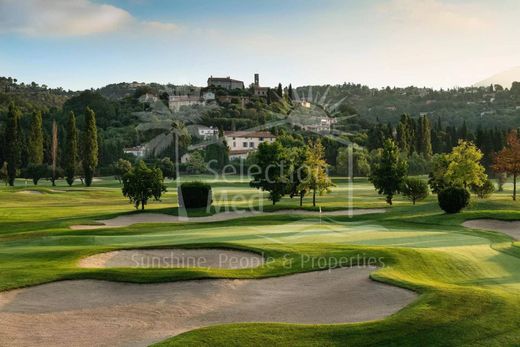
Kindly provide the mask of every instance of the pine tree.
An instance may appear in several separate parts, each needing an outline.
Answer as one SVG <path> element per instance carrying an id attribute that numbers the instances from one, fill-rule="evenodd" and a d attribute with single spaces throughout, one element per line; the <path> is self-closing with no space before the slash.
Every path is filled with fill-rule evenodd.
<path id="1" fill-rule="evenodd" d="M 8 183 L 10 186 L 14 186 L 14 183 L 20 163 L 21 157 L 21 151 L 19 133 L 19 120 L 21 116 L 20 110 L 12 102 L 9 107 L 7 118 L 7 124 L 5 138 L 6 143 L 7 147 L 5 155 L 7 164 L 8 176 Z"/>
<path id="2" fill-rule="evenodd" d="M 68 120 L 67 124 L 66 141 L 64 149 L 64 157 L 65 175 L 67 183 L 68 183 L 70 187 L 73 183 L 77 164 L 78 156 L 78 134 L 76 126 L 76 119 L 74 114 L 71 110 Z"/>
<path id="3" fill-rule="evenodd" d="M 84 172 L 85 180 L 85 186 L 90 187 L 92 182 L 93 176 L 98 163 L 98 143 L 97 134 L 96 119 L 94 111 L 87 107 L 85 119 L 86 127 L 84 135 L 83 142 L 82 164 Z"/>
<path id="4" fill-rule="evenodd" d="M 33 112 L 32 119 L 29 136 L 27 143 L 28 151 L 28 163 L 34 165 L 41 165 L 43 162 L 44 151 L 43 144 L 43 140 L 42 116 L 41 112 Z"/>

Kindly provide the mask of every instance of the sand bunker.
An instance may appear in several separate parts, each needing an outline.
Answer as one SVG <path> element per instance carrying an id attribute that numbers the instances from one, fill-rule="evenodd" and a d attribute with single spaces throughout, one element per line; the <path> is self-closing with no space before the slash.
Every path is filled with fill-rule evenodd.
<path id="1" fill-rule="evenodd" d="M 23 191 L 19 191 L 16 193 L 20 194 L 35 195 L 39 195 L 43 194 L 43 192 L 35 190 L 21 190 Z"/>
<path id="2" fill-rule="evenodd" d="M 45 345 L 61 346 L 143 346 L 195 328 L 224 323 L 241 322 L 282 322 L 320 324 L 367 321 L 383 318 L 398 311 L 416 298 L 416 294 L 410 291 L 372 281 L 368 278 L 371 268 L 343 268 L 330 271 L 314 272 L 282 277 L 257 280 L 198 280 L 159 284 L 130 284 L 88 280 L 56 282 L 29 288 L 0 293 L 0 341 L 8 341 L 9 346 Z"/>
<path id="3" fill-rule="evenodd" d="M 250 252 L 237 251 L 231 250 L 205 249 L 137 249 L 135 250 L 124 250 L 97 254 L 83 259 L 78 263 L 79 267 L 90 268 L 134 267 L 141 268 L 194 268 L 192 267 L 207 268 L 240 269 L 259 267 L 265 262 L 261 255 Z"/>
<path id="4" fill-rule="evenodd" d="M 493 231 L 501 232 L 506 234 L 512 237 L 516 240 L 520 240 L 520 221 L 504 221 L 489 219 L 482 219 L 478 220 L 472 220 L 464 222 L 463 225 L 465 227 Z"/>
<path id="5" fill-rule="evenodd" d="M 74 225 L 69 228 L 75 230 L 90 230 L 92 229 L 126 227 L 134 224 L 147 223 L 169 223 L 192 222 L 215 222 L 265 215 L 280 215 L 287 214 L 320 216 L 319 212 L 302 210 L 281 210 L 274 212 L 263 212 L 243 211 L 225 212 L 216 214 L 211 216 L 192 218 L 185 218 L 163 214 L 147 213 L 139 213 L 128 215 L 119 216 L 109 220 L 99 220 L 100 225 Z M 327 212 L 322 213 L 322 217 L 339 216 L 353 216 L 367 214 L 384 213 L 386 209 L 356 209 L 352 210 L 346 210 Z"/>

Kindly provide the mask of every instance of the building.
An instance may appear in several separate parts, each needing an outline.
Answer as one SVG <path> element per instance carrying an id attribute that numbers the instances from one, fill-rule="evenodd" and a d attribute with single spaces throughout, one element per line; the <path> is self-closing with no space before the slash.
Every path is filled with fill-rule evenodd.
<path id="1" fill-rule="evenodd" d="M 305 108 L 309 108 L 311 107 L 311 103 L 304 99 L 300 100 L 292 100 L 293 105 L 296 106 L 300 106 Z"/>
<path id="2" fill-rule="evenodd" d="M 213 127 L 214 126 L 209 127 L 203 126 L 199 126 L 197 129 L 197 136 L 204 139 L 205 140 L 207 140 L 214 137 L 218 137 L 219 131 L 218 129 Z"/>
<path id="3" fill-rule="evenodd" d="M 203 105 L 204 101 L 198 96 L 186 95 L 176 96 L 178 95 L 174 95 L 169 97 L 169 107 L 173 112 L 177 112 L 181 109 L 180 108 L 184 106 Z"/>
<path id="4" fill-rule="evenodd" d="M 253 95 L 259 97 L 267 97 L 269 90 L 269 88 L 265 87 L 261 87 L 259 81 L 259 75 L 257 72 L 254 76 L 254 82 L 252 86 L 253 91 Z"/>
<path id="5" fill-rule="evenodd" d="M 244 89 L 244 85 L 243 81 L 236 80 L 232 79 L 229 77 L 223 78 L 219 78 L 211 76 L 212 77 L 208 78 L 207 85 L 209 87 L 218 87 L 223 88 L 228 90 L 239 89 Z"/>
<path id="6" fill-rule="evenodd" d="M 252 152 L 256 150 L 261 143 L 266 142 L 272 143 L 277 139 L 273 134 L 268 131 L 227 131 L 223 133 L 227 144 L 230 149 L 229 155 L 231 160 L 236 159 L 245 159 Z"/>
<path id="7" fill-rule="evenodd" d="M 313 117 L 311 123 L 309 124 L 302 125 L 302 129 L 306 131 L 308 131 L 316 133 L 330 133 L 331 131 L 332 125 L 337 123 L 337 120 L 335 118 L 325 117 Z"/>
<path id="8" fill-rule="evenodd" d="M 207 92 L 203 92 L 202 97 L 205 102 L 207 102 L 214 101 L 216 97 L 215 93 L 214 93 L 210 91 L 205 91 Z"/>
<path id="9" fill-rule="evenodd" d="M 133 155 L 138 158 L 142 158 L 145 157 L 146 153 L 146 147 L 144 146 L 135 146 L 137 147 L 124 148 L 123 151 L 125 154 L 129 154 Z"/>
<path id="10" fill-rule="evenodd" d="M 159 99 L 158 97 L 152 94 L 147 93 L 142 95 L 141 95 L 138 100 L 141 103 L 154 103 L 158 101 Z"/>

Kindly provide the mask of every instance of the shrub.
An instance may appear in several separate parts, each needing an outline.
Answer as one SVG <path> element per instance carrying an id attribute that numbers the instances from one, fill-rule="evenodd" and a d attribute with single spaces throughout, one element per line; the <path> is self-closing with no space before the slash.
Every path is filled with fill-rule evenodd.
<path id="1" fill-rule="evenodd" d="M 427 183 L 422 180 L 415 178 L 406 178 L 401 189 L 401 193 L 405 196 L 415 204 L 417 200 L 418 201 L 425 199 L 429 195 L 429 191 Z"/>
<path id="2" fill-rule="evenodd" d="M 460 212 L 464 208 L 468 206 L 470 200 L 470 196 L 469 192 L 465 189 L 460 187 L 450 187 L 445 189 L 438 193 L 438 200 L 440 208 L 446 212 L 451 214 Z"/>
<path id="3" fill-rule="evenodd" d="M 210 185 L 202 182 L 188 182 L 180 185 L 181 194 L 179 194 L 179 207 L 184 207 L 188 209 L 197 208 L 205 208 L 211 206 L 212 202 L 212 191 Z M 180 199 L 181 195 L 183 199 Z"/>
<path id="4" fill-rule="evenodd" d="M 486 180 L 482 186 L 473 185 L 472 184 L 470 188 L 472 193 L 474 193 L 479 198 L 483 199 L 487 198 L 492 195 L 495 191 L 495 187 L 492 181 L 488 180 Z"/>

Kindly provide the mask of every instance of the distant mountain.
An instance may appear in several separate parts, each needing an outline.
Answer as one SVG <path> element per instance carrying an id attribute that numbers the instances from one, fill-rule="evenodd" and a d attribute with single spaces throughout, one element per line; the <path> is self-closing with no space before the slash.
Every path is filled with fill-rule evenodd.
<path id="1" fill-rule="evenodd" d="M 475 84 L 475 86 L 479 87 L 484 86 L 489 86 L 492 84 L 498 84 L 506 88 L 510 88 L 514 81 L 520 81 L 520 65 L 511 69 L 501 72 L 486 79 Z"/>

